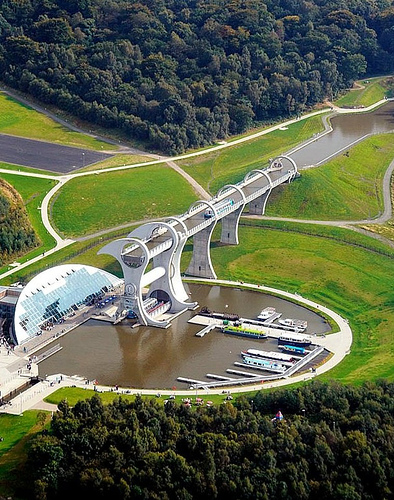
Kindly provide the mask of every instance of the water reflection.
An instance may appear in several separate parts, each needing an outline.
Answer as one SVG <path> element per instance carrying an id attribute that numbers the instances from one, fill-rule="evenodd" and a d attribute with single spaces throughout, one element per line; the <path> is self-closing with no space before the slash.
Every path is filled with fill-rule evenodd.
<path id="1" fill-rule="evenodd" d="M 290 154 L 299 168 L 310 165 L 317 165 L 325 161 L 335 153 L 350 147 L 358 140 L 370 134 L 389 132 L 394 129 L 394 102 L 391 101 L 372 112 L 356 114 L 341 114 L 334 117 L 331 120 L 333 131 L 314 141 L 298 151 Z"/>
<path id="2" fill-rule="evenodd" d="M 186 387 L 176 381 L 178 376 L 189 377 L 204 381 L 206 373 L 226 374 L 226 369 L 233 366 L 234 361 L 240 360 L 240 351 L 253 347 L 268 350 L 276 347 L 276 340 L 250 340 L 223 334 L 215 330 L 201 338 L 194 336 L 202 327 L 187 323 L 188 319 L 194 315 L 196 311 L 186 313 L 174 320 L 171 327 L 167 330 L 147 327 L 132 328 L 127 322 L 115 326 L 95 320 L 91 320 L 59 340 L 63 349 L 39 365 L 40 375 L 59 373 L 84 376 L 90 379 L 97 379 L 101 384 L 110 385 L 118 384 L 124 387 L 157 388 Z M 188 285 L 192 296 L 201 306 L 207 305 L 211 310 L 235 312 L 245 317 L 255 318 L 264 307 L 273 306 L 286 317 L 308 320 L 308 333 L 322 333 L 328 331 L 328 326 L 321 317 L 304 308 L 281 299 L 257 292 L 217 286 Z"/>

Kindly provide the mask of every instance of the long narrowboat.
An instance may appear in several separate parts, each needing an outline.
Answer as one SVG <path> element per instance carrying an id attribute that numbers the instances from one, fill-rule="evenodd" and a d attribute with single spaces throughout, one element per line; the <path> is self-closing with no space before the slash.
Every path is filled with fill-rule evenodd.
<path id="1" fill-rule="evenodd" d="M 246 328 L 239 326 L 226 325 L 220 330 L 224 333 L 238 336 L 256 339 L 265 339 L 268 337 L 267 333 L 262 330 L 257 330 Z"/>
<path id="2" fill-rule="evenodd" d="M 243 357 L 243 363 L 254 368 L 278 373 L 282 373 L 286 371 L 287 367 L 274 361 L 262 359 L 254 357 Z"/>

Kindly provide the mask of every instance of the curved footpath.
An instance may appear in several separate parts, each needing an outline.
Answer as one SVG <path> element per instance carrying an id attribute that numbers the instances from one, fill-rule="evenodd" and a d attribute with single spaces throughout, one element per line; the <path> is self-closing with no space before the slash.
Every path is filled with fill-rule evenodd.
<path id="1" fill-rule="evenodd" d="M 309 380 L 316 376 L 326 372 L 342 361 L 345 356 L 350 353 L 352 341 L 352 332 L 347 320 L 328 308 L 322 305 L 301 296 L 262 285 L 242 283 L 243 288 L 256 291 L 276 294 L 296 301 L 302 305 L 313 308 L 326 314 L 336 322 L 339 328 L 339 332 L 328 335 L 324 338 L 319 338 L 318 343 L 334 354 L 326 362 L 317 368 L 315 373 L 306 373 L 270 382 L 231 387 L 226 387 L 226 391 L 229 390 L 235 393 L 250 392 L 286 385 Z M 28 409 L 56 410 L 57 406 L 46 403 L 42 400 L 61 387 L 78 387 L 86 389 L 94 389 L 100 392 L 110 391 L 120 394 L 138 394 L 155 396 L 159 389 L 140 389 L 120 388 L 116 391 L 111 387 L 99 385 L 95 386 L 80 377 L 71 377 L 60 374 L 50 375 L 46 380 L 35 385 L 13 399 L 12 404 L 3 406 L 0 411 L 12 414 L 19 414 Z M 12 353 L 4 357 L 17 369 L 19 360 L 19 366 L 26 363 L 28 359 L 27 354 L 23 362 L 17 354 Z M 190 396 L 191 389 L 177 390 L 159 390 L 162 396 L 175 394 L 179 395 Z M 223 280 L 208 280 L 203 282 L 212 285 L 229 285 L 239 287 L 241 283 Z M 213 389 L 202 389 L 198 391 L 200 395 L 204 394 L 208 399 L 211 394 L 219 394 L 223 393 L 223 387 Z M 6 394 L 7 384 L 2 384 L 2 390 Z M 203 280 L 195 278 L 186 280 L 200 282 Z M 311 336 L 311 341 L 316 342 L 316 337 Z M 15 384 L 15 377 L 8 382 Z M 33 366 L 37 372 L 37 365 Z M 24 377 L 18 373 L 18 377 Z"/>
<path id="2" fill-rule="evenodd" d="M 41 211 L 43 223 L 48 232 L 56 240 L 56 246 L 42 254 L 0 275 L 0 280 L 20 269 L 49 255 L 66 246 L 72 244 L 73 240 L 62 238 L 53 228 L 48 217 L 50 201 L 55 193 L 68 181 L 76 177 L 99 174 L 109 171 L 123 170 L 160 163 L 167 163 L 175 169 L 174 161 L 186 159 L 229 147 L 251 140 L 298 121 L 327 112 L 325 108 L 308 114 L 299 118 L 289 120 L 258 132 L 229 142 L 200 151 L 171 158 L 161 158 L 148 162 L 92 171 L 76 173 L 60 177 L 59 176 L 0 169 L 0 173 L 19 175 L 49 179 L 57 181 L 56 185 L 49 191 L 42 202 Z M 319 343 L 331 351 L 333 355 L 327 362 L 316 370 L 316 374 L 324 373 L 340 362 L 350 351 L 352 340 L 352 333 L 347 321 L 334 312 L 321 305 L 300 296 L 260 285 L 248 284 L 247 288 L 274 293 L 290 298 L 306 305 L 322 311 L 333 318 L 340 327 L 340 332 L 329 335 L 324 339 L 319 339 Z M 62 376 L 58 375 L 29 389 L 14 400 L 12 406 L 8 406 L 0 410 L 12 413 L 19 413 L 28 408 L 36 407 L 46 409 L 55 409 L 56 406 L 45 403 L 41 400 L 60 386 L 78 386 L 86 388 L 94 388 L 79 378 Z M 367 223 L 381 223 L 387 221 L 391 216 L 390 181 L 394 166 L 394 160 L 386 171 L 383 183 L 384 213 L 375 219 L 359 221 L 318 221 L 298 220 L 298 222 L 345 226 L 355 230 L 362 230 L 351 225 Z M 1 389 L 3 394 L 8 394 L 7 385 L 12 384 L 12 389 L 16 387 L 17 380 L 21 375 L 21 363 L 25 365 L 28 358 L 22 359 L 10 351 L 10 355 L 2 348 L 0 352 L 0 374 L 8 373 L 8 377 L 1 376 Z M 251 391 L 284 385 L 310 379 L 312 374 L 304 374 L 273 382 L 236 388 L 235 392 Z M 366 112 L 387 102 L 383 100 L 367 108 L 353 109 L 349 110 L 331 107 L 334 112 L 343 113 Z M 209 195 L 194 179 L 192 186 L 204 199 Z M 130 392 L 154 395 L 158 391 L 152 390 L 138 390 L 120 389 L 119 392 Z M 231 284 L 239 287 L 239 284 L 220 280 L 208 280 L 212 284 Z M 190 395 L 190 390 L 178 391 L 178 394 Z M 326 120 L 326 129 L 323 134 L 330 132 L 330 126 Z M 7 370 L 13 363 L 15 369 L 13 373 Z M 206 390 L 208 395 L 222 390 Z M 190 182 L 190 176 L 184 172 L 182 175 Z M 161 391 L 163 395 L 173 393 L 173 391 Z M 95 386 L 99 390 L 108 390 L 108 388 Z M 306 142 L 296 148 L 305 147 Z M 177 166 L 176 171 L 181 172 L 181 168 Z M 70 128 L 70 124 L 65 122 L 64 125 Z M 295 219 L 284 219 L 283 220 L 295 221 Z"/>
<path id="3" fill-rule="evenodd" d="M 354 113 L 367 112 L 386 103 L 388 99 L 384 99 L 366 108 L 352 109 L 344 109 L 336 107 L 328 102 L 329 109 L 326 108 L 309 113 L 298 118 L 290 119 L 247 136 L 199 151 L 169 158 L 161 157 L 152 161 L 139 163 L 111 168 L 82 172 L 61 176 L 11 170 L 0 168 L 0 173 L 48 179 L 57 181 L 56 185 L 49 191 L 42 202 L 41 213 L 43 225 L 56 241 L 56 246 L 43 254 L 12 268 L 0 275 L 0 280 L 33 263 L 73 243 L 72 239 L 63 239 L 54 229 L 49 219 L 49 208 L 50 202 L 55 193 L 69 180 L 79 177 L 111 172 L 152 165 L 166 163 L 183 176 L 203 199 L 207 199 L 211 196 L 188 174 L 175 163 L 175 161 L 191 158 L 237 145 L 254 139 L 302 120 L 325 113 L 331 109 L 334 113 Z M 53 115 L 43 108 L 30 103 L 6 90 L 12 96 L 55 119 L 67 127 L 74 130 L 73 126 Z M 389 183 L 392 170 L 387 180 L 385 175 L 384 188 L 385 214 L 387 208 L 391 203 L 386 203 L 386 197 L 390 198 L 390 188 Z M 328 121 L 324 119 L 325 127 L 323 134 L 330 133 L 332 129 Z M 289 154 L 305 146 L 316 138 L 314 138 L 290 150 Z M 372 219 L 358 222 L 353 221 L 349 224 L 368 223 L 377 223 L 377 220 Z M 74 129 L 86 133 L 78 128 Z"/>

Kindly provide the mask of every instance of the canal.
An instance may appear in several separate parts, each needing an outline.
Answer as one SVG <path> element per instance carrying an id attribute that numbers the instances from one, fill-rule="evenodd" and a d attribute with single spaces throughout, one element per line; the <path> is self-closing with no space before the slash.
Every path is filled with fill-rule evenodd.
<path id="1" fill-rule="evenodd" d="M 329 331 L 327 323 L 318 315 L 305 308 L 282 299 L 257 292 L 225 287 L 190 284 L 188 290 L 201 307 L 195 311 L 185 313 L 172 322 L 172 326 L 167 329 L 140 327 L 133 329 L 127 321 L 116 326 L 95 320 L 90 320 L 59 340 L 62 350 L 39 364 L 40 375 L 60 373 L 85 377 L 89 379 L 97 379 L 100 384 L 112 386 L 133 387 L 147 389 L 160 389 L 177 387 L 187 388 L 187 385 L 176 382 L 178 376 L 204 380 L 207 373 L 213 373 L 226 376 L 226 368 L 234 368 L 234 361 L 241 361 L 240 351 L 250 348 L 257 348 L 265 350 L 276 350 L 278 342 L 272 339 L 262 340 L 246 339 L 224 334 L 217 330 L 213 330 L 202 338 L 194 336 L 202 327 L 186 322 L 205 305 L 215 311 L 236 313 L 246 318 L 255 318 L 264 307 L 273 306 L 285 317 L 308 320 L 308 328 L 306 333 L 323 333 Z"/>
<path id="2" fill-rule="evenodd" d="M 317 166 L 324 162 L 337 153 L 343 152 L 357 141 L 370 134 L 389 132 L 394 130 L 394 101 L 389 101 L 384 105 L 371 112 L 366 113 L 340 114 L 334 116 L 331 120 L 333 131 L 320 137 L 318 136 L 314 140 L 304 147 L 294 152 L 289 154 L 300 169 L 306 166 L 314 165 Z"/>
<path id="3" fill-rule="evenodd" d="M 187 322 L 190 317 L 199 311 L 192 312 L 186 312 L 174 321 L 169 329 L 142 327 L 134 329 L 126 322 L 115 326 L 94 320 L 89 321 L 60 339 L 62 350 L 38 365 L 41 375 L 61 373 L 95 379 L 101 384 L 152 389 L 160 389 L 186 386 L 176 381 L 178 376 L 204 380 L 207 372 L 225 376 L 227 368 L 233 367 L 233 362 L 241 360 L 240 355 L 241 350 L 252 348 L 275 351 L 277 342 L 273 340 L 252 340 L 226 335 L 214 330 L 202 338 L 194 336 L 202 328 Z M 303 148 L 290 154 L 300 168 L 311 165 L 319 165 L 335 154 L 344 151 L 361 138 L 370 134 L 388 132 L 394 130 L 394 102 L 390 102 L 372 112 L 363 114 L 338 114 L 331 119 L 333 132 L 316 138 Z M 326 333 L 329 327 L 320 316 L 302 307 L 278 298 L 261 293 L 223 287 L 193 284 L 188 286 L 192 300 L 215 311 L 236 313 L 243 317 L 254 318 L 264 307 L 273 306 L 286 317 L 308 320 L 307 333 Z"/>

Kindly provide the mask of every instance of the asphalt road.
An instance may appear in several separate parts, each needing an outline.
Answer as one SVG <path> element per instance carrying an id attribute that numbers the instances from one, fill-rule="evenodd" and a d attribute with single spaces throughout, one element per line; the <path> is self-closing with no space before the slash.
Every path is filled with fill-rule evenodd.
<path id="1" fill-rule="evenodd" d="M 0 134 L 0 161 L 18 165 L 36 168 L 58 173 L 69 173 L 103 160 L 113 155 L 106 153 L 61 145 L 2 134 Z"/>

